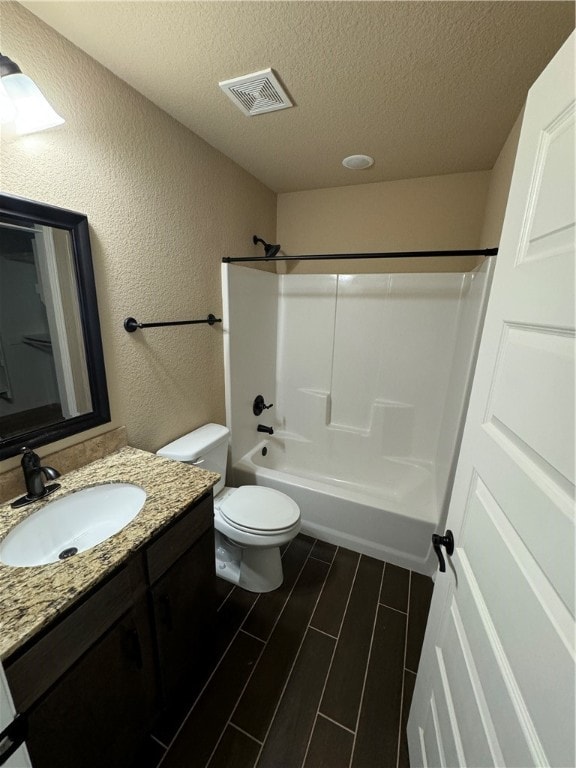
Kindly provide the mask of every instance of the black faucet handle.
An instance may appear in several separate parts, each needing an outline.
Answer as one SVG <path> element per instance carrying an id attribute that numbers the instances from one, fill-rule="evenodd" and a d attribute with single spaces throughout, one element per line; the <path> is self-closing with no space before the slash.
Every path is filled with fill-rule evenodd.
<path id="1" fill-rule="evenodd" d="M 40 469 L 40 458 L 32 449 L 24 446 L 21 450 L 22 455 L 21 464 L 24 471 L 32 471 Z"/>
<path id="2" fill-rule="evenodd" d="M 269 409 L 273 407 L 273 403 L 266 405 L 263 395 L 257 395 L 253 402 L 253 414 L 256 416 L 260 416 L 263 411 Z"/>
<path id="3" fill-rule="evenodd" d="M 45 487 L 42 475 L 49 479 L 54 479 L 60 476 L 60 473 L 52 467 L 43 467 L 39 456 L 31 449 L 24 446 L 21 450 L 22 456 L 21 463 L 26 489 L 26 494 L 12 503 L 12 508 L 17 508 L 41 499 L 58 489 L 60 485 L 56 483 Z"/>

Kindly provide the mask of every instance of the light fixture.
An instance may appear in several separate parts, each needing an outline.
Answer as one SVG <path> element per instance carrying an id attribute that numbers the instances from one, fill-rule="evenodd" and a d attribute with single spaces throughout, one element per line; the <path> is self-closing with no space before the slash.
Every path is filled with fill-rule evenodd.
<path id="1" fill-rule="evenodd" d="M 58 115 L 48 102 L 32 79 L 22 73 L 19 67 L 8 57 L 0 53 L 0 74 L 2 89 L 0 93 L 0 121 L 4 123 L 13 122 L 15 132 L 21 134 L 28 134 L 56 126 L 64 123 L 63 118 Z"/>
<path id="2" fill-rule="evenodd" d="M 374 159 L 368 155 L 356 154 L 347 157 L 343 159 L 342 164 L 346 168 L 354 170 L 361 170 L 366 169 L 370 167 L 374 164 Z"/>
<path id="3" fill-rule="evenodd" d="M 270 244 L 266 242 L 262 239 L 254 235 L 253 238 L 253 243 L 256 244 L 261 243 L 264 245 L 265 257 L 263 258 L 272 258 L 277 255 L 281 248 L 281 244 Z"/>

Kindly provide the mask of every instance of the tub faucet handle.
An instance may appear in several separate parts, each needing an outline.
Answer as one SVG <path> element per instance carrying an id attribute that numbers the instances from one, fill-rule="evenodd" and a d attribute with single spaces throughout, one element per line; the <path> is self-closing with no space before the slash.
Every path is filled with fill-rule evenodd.
<path id="1" fill-rule="evenodd" d="M 260 416 L 263 411 L 272 408 L 273 404 L 266 405 L 263 395 L 257 395 L 253 402 L 253 412 L 255 416 Z"/>

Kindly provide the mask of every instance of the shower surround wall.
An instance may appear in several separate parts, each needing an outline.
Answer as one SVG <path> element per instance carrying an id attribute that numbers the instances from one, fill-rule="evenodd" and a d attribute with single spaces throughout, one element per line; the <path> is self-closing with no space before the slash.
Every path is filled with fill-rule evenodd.
<path id="1" fill-rule="evenodd" d="M 225 314 L 228 342 L 228 417 L 233 436 L 232 457 L 235 483 L 261 483 L 286 491 L 301 505 L 303 529 L 323 539 L 429 574 L 434 568 L 429 537 L 443 523 L 468 387 L 491 268 L 488 261 L 474 272 L 433 274 L 277 275 L 226 265 L 223 284 L 228 286 L 228 303 Z M 276 406 L 258 419 L 251 414 L 251 398 L 261 393 Z M 276 433 L 266 442 L 256 430 L 257 423 L 272 424 Z M 264 443 L 269 450 L 264 458 L 260 452 Z"/>
<path id="2" fill-rule="evenodd" d="M 257 423 L 270 423 L 274 409 L 265 411 L 262 419 L 257 421 L 252 411 L 253 399 L 259 394 L 264 395 L 266 403 L 275 403 L 278 296 L 278 278 L 277 274 L 241 267 L 233 268 L 226 264 L 222 264 L 224 368 L 225 372 L 225 399 L 227 423 L 231 430 L 233 437 L 229 467 L 254 447 L 261 436 L 256 430 Z"/>

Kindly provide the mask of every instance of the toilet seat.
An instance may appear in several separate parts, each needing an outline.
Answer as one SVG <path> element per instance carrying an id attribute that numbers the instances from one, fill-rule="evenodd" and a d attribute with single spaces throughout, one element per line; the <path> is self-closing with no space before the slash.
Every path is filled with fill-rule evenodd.
<path id="1" fill-rule="evenodd" d="M 228 494 L 217 506 L 222 518 L 232 526 L 238 530 L 257 535 L 279 534 L 292 528 L 300 521 L 300 511 L 296 502 L 282 492 L 269 488 L 257 486 L 241 486 L 232 493 Z"/>

